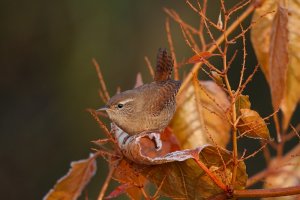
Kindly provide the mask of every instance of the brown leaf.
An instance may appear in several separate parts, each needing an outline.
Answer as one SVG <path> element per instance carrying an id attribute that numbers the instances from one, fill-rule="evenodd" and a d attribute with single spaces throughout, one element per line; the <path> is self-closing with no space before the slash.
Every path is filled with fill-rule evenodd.
<path id="1" fill-rule="evenodd" d="M 128 159 L 138 164 L 149 165 L 160 164 L 162 161 L 158 158 L 166 155 L 170 152 L 174 151 L 179 150 L 179 146 L 176 139 L 173 135 L 163 136 L 166 134 L 168 134 L 166 130 L 162 133 L 143 133 L 131 136 L 130 136 L 117 126 L 114 124 L 112 124 L 112 132 L 117 139 L 118 144 L 124 156 Z"/>
<path id="2" fill-rule="evenodd" d="M 135 169 L 133 168 L 132 163 L 130 163 L 123 159 L 119 162 L 117 166 L 110 165 L 112 166 L 109 167 L 115 167 L 114 171 L 113 178 L 119 182 L 124 186 L 122 188 L 118 187 L 108 196 L 115 195 L 120 195 L 124 192 L 132 199 L 137 200 L 141 199 L 142 195 L 141 190 L 140 188 L 144 186 L 146 182 L 146 178 L 141 175 L 141 174 L 137 173 Z"/>
<path id="3" fill-rule="evenodd" d="M 292 153 L 290 152 L 286 155 L 290 155 L 288 156 L 284 156 L 283 159 L 273 159 L 270 164 L 270 169 L 273 169 L 273 172 L 268 175 L 264 182 L 264 188 L 284 188 L 289 187 L 296 186 L 300 184 L 300 162 L 299 151 L 299 147 L 295 147 Z M 273 198 L 269 198 L 267 199 L 276 200 L 299 200 L 299 195 L 294 196 L 281 197 Z M 298 153 L 297 154 L 294 150 L 298 151 Z"/>
<path id="4" fill-rule="evenodd" d="M 240 116 L 241 114 L 240 109 L 250 109 L 251 107 L 251 103 L 249 99 L 249 96 L 247 95 L 239 95 L 236 100 L 236 103 L 235 104 L 237 116 Z"/>
<path id="5" fill-rule="evenodd" d="M 216 148 L 216 147 L 206 145 L 196 149 L 197 150 L 188 150 L 172 153 L 173 162 L 170 162 L 145 168 L 143 168 L 142 173 L 153 183 L 157 186 L 162 185 L 160 192 L 165 196 L 176 199 L 206 199 L 219 193 L 223 192 L 202 169 L 196 164 L 195 160 L 188 158 L 193 151 L 198 151 L 200 161 L 205 164 L 208 169 L 221 181 L 226 184 L 231 183 L 232 172 L 233 166 L 231 154 L 225 150 Z M 237 181 L 234 188 L 237 189 L 244 189 L 247 179 L 246 167 L 244 162 L 239 162 L 237 170 Z M 225 169 L 221 158 L 218 152 L 222 155 L 223 160 L 227 164 Z M 181 159 L 185 156 L 185 160 Z"/>
<path id="6" fill-rule="evenodd" d="M 203 81 L 198 84 L 190 85 L 177 96 L 177 110 L 170 124 L 170 126 L 178 139 L 180 144 L 183 149 L 191 148 L 195 148 L 207 143 L 213 144 L 211 138 L 219 145 L 223 147 L 227 145 L 229 138 L 230 125 L 227 121 L 226 112 L 230 105 L 227 97 L 224 91 L 212 81 Z M 195 86 L 198 88 L 197 93 L 200 97 L 200 101 L 196 101 Z"/>
<path id="7" fill-rule="evenodd" d="M 300 31 L 300 3 L 296 0 L 287 1 L 286 6 L 279 4 L 278 1 L 266 0 L 262 6 L 262 7 L 256 9 L 252 21 L 257 21 L 251 32 L 251 38 L 255 52 L 263 71 L 270 86 L 273 106 L 275 110 L 280 107 L 284 115 L 283 122 L 283 128 L 286 129 L 297 104 L 300 98 L 300 68 L 298 67 L 300 64 Z M 276 14 L 271 14 L 269 13 L 276 10 Z"/>
<path id="8" fill-rule="evenodd" d="M 240 109 L 241 116 L 237 127 L 241 135 L 252 138 L 269 140 L 270 138 L 269 130 L 268 130 L 267 126 L 264 121 L 256 111 L 248 109 Z"/>
<path id="9" fill-rule="evenodd" d="M 129 136 L 113 123 L 112 132 L 116 137 L 120 149 L 125 157 L 117 167 L 113 177 L 122 183 L 128 183 L 135 186 L 137 192 L 139 187 L 144 186 L 145 178 L 160 188 L 160 193 L 171 198 L 196 199 L 205 199 L 223 191 L 215 182 L 211 177 L 213 176 L 219 183 L 223 184 L 223 189 L 231 183 L 233 166 L 231 153 L 219 147 L 214 147 L 210 145 L 203 145 L 195 149 L 188 149 L 170 152 L 172 145 L 168 146 L 163 143 L 167 141 L 161 141 L 158 133 L 148 133 Z M 235 184 L 235 189 L 243 189 L 247 180 L 247 176 L 244 162 L 239 162 L 237 170 L 237 180 Z M 153 134 L 157 134 L 156 143 L 151 138 Z M 200 166 L 195 162 L 196 159 L 206 167 Z M 159 142 L 160 149 L 157 148 Z"/>
<path id="10" fill-rule="evenodd" d="M 270 42 L 269 65 L 271 66 L 271 70 L 269 72 L 269 77 L 271 89 L 272 99 L 273 106 L 276 111 L 279 107 L 283 98 L 286 86 L 286 80 L 288 64 L 288 31 L 287 27 L 288 23 L 288 9 L 278 6 L 277 11 L 273 20 L 272 28 L 271 29 Z"/>
<path id="11" fill-rule="evenodd" d="M 96 164 L 95 157 L 91 154 L 90 158 L 83 160 L 75 161 L 71 163 L 71 168 L 67 174 L 59 180 L 57 182 L 53 189 L 52 188 L 44 198 L 46 200 L 58 200 L 56 199 L 64 200 L 68 200 L 77 199 L 80 195 L 85 186 L 87 185 L 90 180 L 94 175 L 96 171 Z"/>
<path id="12" fill-rule="evenodd" d="M 194 64 L 200 62 L 204 61 L 203 60 L 208 58 L 215 54 L 213 54 L 210 52 L 201 52 L 189 58 L 186 62 L 186 64 Z"/>

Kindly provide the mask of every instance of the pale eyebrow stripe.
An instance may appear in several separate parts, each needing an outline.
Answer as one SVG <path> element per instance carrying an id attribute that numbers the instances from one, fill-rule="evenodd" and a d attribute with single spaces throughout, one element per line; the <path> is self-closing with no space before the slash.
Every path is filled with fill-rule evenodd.
<path id="1" fill-rule="evenodd" d="M 127 99 L 124 100 L 119 102 L 119 103 L 124 104 L 128 103 L 129 102 L 133 101 L 133 99 L 131 98 Z"/>

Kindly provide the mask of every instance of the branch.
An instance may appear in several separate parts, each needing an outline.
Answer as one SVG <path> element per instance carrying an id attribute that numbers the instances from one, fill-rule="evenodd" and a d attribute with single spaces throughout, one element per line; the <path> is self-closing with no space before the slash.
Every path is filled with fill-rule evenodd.
<path id="1" fill-rule="evenodd" d="M 237 26 L 254 11 L 257 5 L 253 4 L 251 4 L 232 25 L 226 30 L 225 34 L 228 35 L 234 31 Z M 192 78 L 193 74 L 197 72 L 201 66 L 203 64 L 200 62 L 195 65 L 194 66 L 187 76 L 185 80 L 183 82 L 179 92 L 180 93 L 187 87 Z M 215 45 L 211 46 L 208 50 L 208 52 L 212 52 L 211 53 L 216 50 L 218 44 L 219 46 L 224 40 L 224 39 L 223 35 L 219 37 L 216 42 L 217 45 Z"/>
<path id="2" fill-rule="evenodd" d="M 297 186 L 284 188 L 260 189 L 256 189 L 242 190 L 236 190 L 233 192 L 233 196 L 235 197 L 242 198 L 251 197 L 249 198 L 258 197 L 277 197 L 295 195 L 300 194 L 300 185 Z"/>
<path id="3" fill-rule="evenodd" d="M 102 187 L 98 197 L 98 200 L 102 200 L 104 197 L 105 193 L 107 189 L 111 179 L 112 179 L 113 174 L 115 170 L 115 167 L 112 166 L 109 170 L 109 172 Z"/>

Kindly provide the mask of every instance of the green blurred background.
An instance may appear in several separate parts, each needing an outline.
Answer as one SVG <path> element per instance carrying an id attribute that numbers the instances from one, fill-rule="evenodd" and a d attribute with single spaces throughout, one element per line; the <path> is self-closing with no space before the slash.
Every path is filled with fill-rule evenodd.
<path id="1" fill-rule="evenodd" d="M 91 62 L 93 56 L 99 62 L 110 93 L 114 94 L 118 85 L 123 89 L 129 89 L 134 85 L 137 72 L 141 72 L 146 83 L 151 80 L 143 56 L 148 56 L 153 65 L 158 47 L 168 47 L 167 39 L 165 31 L 165 21 L 166 15 L 163 11 L 163 7 L 173 8 L 187 21 L 197 26 L 199 22 L 198 16 L 188 8 L 184 1 L 159 0 L 137 1 L 119 1 L 115 0 L 107 1 L 92 0 L 88 1 L 70 1 L 64 0 L 45 1 L 31 0 L 29 1 L 0 1 L 1 39 L 0 82 L 1 93 L 0 150 L 0 191 L 1 199 L 41 199 L 55 183 L 62 176 L 68 171 L 70 162 L 88 157 L 91 145 L 90 141 L 97 139 L 103 136 L 95 121 L 84 109 L 89 108 L 97 108 L 103 105 L 98 96 L 97 90 L 99 86 L 95 70 Z M 263 74 L 259 71 L 245 93 L 250 95 L 253 107 L 265 116 L 272 112 L 270 102 L 269 92 Z M 186 45 L 183 39 L 178 25 L 171 21 L 174 42 L 179 61 L 191 56 L 192 52 Z M 93 179 L 86 192 L 90 199 L 95 199 L 107 172 L 106 163 L 98 162 L 98 174 Z M 251 46 L 247 44 L 249 56 L 248 69 L 252 69 L 256 62 Z M 220 9 L 212 2 L 209 8 L 209 13 L 216 21 Z M 240 56 L 230 73 L 238 77 Z M 258 165 L 254 168 L 248 168 L 250 175 L 260 169 L 262 165 Z M 258 147 L 258 142 L 250 147 L 242 146 L 241 151 L 245 148 L 250 150 Z"/>

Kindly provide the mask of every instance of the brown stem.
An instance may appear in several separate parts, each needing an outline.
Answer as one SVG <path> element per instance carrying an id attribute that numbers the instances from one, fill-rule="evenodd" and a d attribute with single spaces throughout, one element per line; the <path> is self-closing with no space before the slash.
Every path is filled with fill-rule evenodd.
<path id="1" fill-rule="evenodd" d="M 233 194 L 235 198 L 236 197 L 241 198 L 246 198 L 246 197 L 250 198 L 265 197 L 277 197 L 295 195 L 300 194 L 300 185 L 298 186 L 284 188 L 280 188 L 264 189 L 259 189 L 241 190 L 235 190 Z"/>
<path id="2" fill-rule="evenodd" d="M 277 137 L 277 142 L 280 143 L 282 142 L 280 128 L 279 122 L 278 115 L 276 112 L 273 117 L 275 125 Z"/>
<path id="3" fill-rule="evenodd" d="M 111 169 L 110 167 L 109 172 L 102 187 L 100 192 L 98 196 L 98 200 L 102 200 L 104 197 L 104 196 L 109 184 L 115 169 L 115 167 L 111 166 Z"/>
<path id="4" fill-rule="evenodd" d="M 247 188 L 253 185 L 264 178 L 272 172 L 270 171 L 272 170 L 266 169 L 262 171 L 249 178 L 247 181 L 247 185 L 246 186 Z"/>
<path id="5" fill-rule="evenodd" d="M 278 161 L 277 163 L 279 164 L 276 166 L 270 166 L 264 170 L 260 172 L 249 178 L 247 182 L 247 186 L 245 187 L 249 187 L 251 186 L 257 182 L 270 175 L 271 174 L 276 173 L 276 169 L 279 168 L 277 167 L 287 162 L 294 156 L 300 153 L 300 145 L 298 145 L 291 150 L 281 159 L 280 158 L 280 162 Z"/>
<path id="6" fill-rule="evenodd" d="M 210 171 L 198 158 L 198 155 L 195 155 L 194 158 L 195 162 L 199 165 L 200 168 L 202 168 L 212 180 L 216 185 L 224 191 L 226 192 L 227 190 L 227 186 L 222 182 L 213 174 Z"/>

